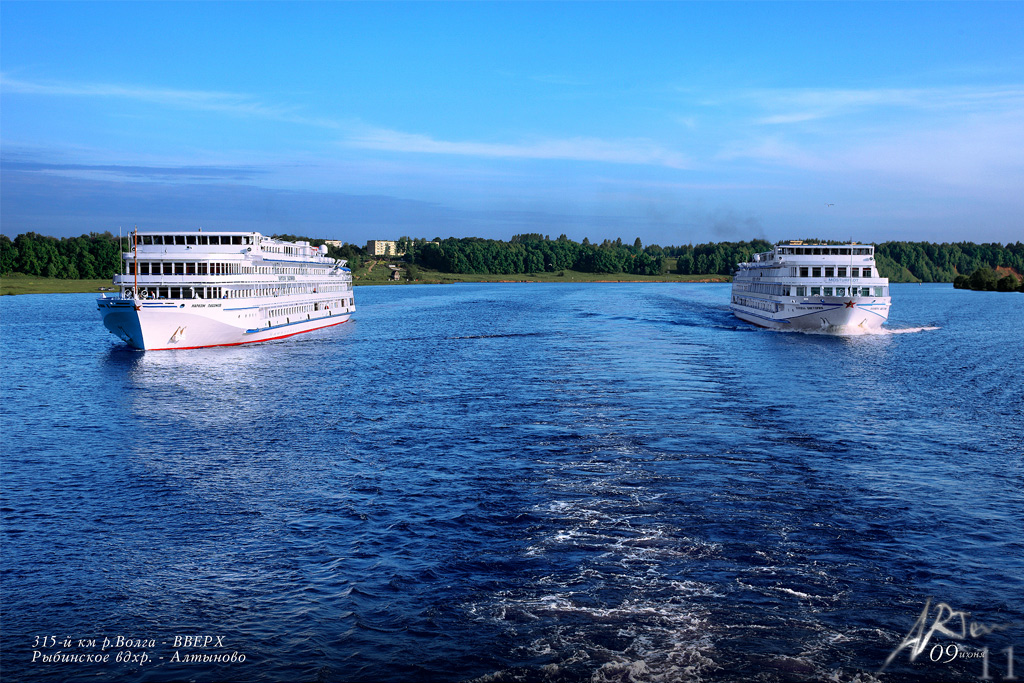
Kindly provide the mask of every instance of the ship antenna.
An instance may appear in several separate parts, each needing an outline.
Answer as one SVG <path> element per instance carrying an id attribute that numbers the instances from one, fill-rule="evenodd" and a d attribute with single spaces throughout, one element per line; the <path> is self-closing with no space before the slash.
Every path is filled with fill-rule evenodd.
<path id="1" fill-rule="evenodd" d="M 853 290 L 853 279 L 852 272 L 854 260 L 854 249 L 853 245 L 854 243 L 851 235 L 850 240 L 850 264 L 848 274 L 850 279 L 849 281 L 851 286 L 847 289 Z M 853 298 L 851 295 L 851 301 Z"/>

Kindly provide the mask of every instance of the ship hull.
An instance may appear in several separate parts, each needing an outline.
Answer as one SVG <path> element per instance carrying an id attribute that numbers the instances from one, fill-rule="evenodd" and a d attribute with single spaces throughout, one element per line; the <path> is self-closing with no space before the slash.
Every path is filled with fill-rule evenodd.
<path id="1" fill-rule="evenodd" d="M 190 349 L 248 344 L 286 338 L 320 329 L 339 325 L 350 320 L 350 313 L 334 314 L 329 310 L 322 316 L 254 328 L 246 325 L 240 313 L 232 320 L 233 311 L 205 311 L 183 308 L 178 304 L 147 303 L 121 299 L 100 299 L 98 304 L 105 328 L 135 349 L 148 351 L 179 349 Z"/>
<path id="2" fill-rule="evenodd" d="M 889 301 L 874 298 L 861 300 L 804 302 L 800 304 L 776 304 L 781 310 L 759 310 L 735 304 L 730 305 L 732 312 L 739 319 L 769 329 L 814 332 L 843 335 L 868 333 L 879 330 L 888 317 L 890 305 Z"/>

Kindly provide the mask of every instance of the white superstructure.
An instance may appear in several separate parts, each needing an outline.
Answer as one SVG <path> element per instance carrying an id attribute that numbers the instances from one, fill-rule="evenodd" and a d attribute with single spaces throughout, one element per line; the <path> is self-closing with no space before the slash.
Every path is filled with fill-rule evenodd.
<path id="1" fill-rule="evenodd" d="M 733 279 L 731 309 L 739 319 L 767 328 L 825 332 L 839 334 L 853 334 L 878 328 L 887 320 L 890 306 L 889 284 L 887 278 L 879 276 L 872 245 L 854 243 L 837 245 L 816 244 L 795 241 L 777 244 L 772 251 L 755 254 L 749 262 L 739 264 Z"/>
<path id="2" fill-rule="evenodd" d="M 355 311 L 351 273 L 343 261 L 326 257 L 327 247 L 311 247 L 308 242 L 291 242 L 272 239 L 255 232 L 198 232 L 160 232 L 132 233 L 130 252 L 123 253 L 124 273 L 113 277 L 121 292 L 96 300 L 106 328 L 129 344 L 141 350 L 181 349 L 245 344 L 283 338 L 342 323 Z"/>

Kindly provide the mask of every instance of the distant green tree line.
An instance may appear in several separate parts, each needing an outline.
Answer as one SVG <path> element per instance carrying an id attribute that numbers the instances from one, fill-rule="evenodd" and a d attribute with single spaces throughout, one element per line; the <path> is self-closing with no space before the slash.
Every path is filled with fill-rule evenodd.
<path id="1" fill-rule="evenodd" d="M 413 247 L 407 256 L 414 263 L 443 272 L 473 274 L 518 274 L 561 271 L 570 269 L 589 273 L 628 273 L 642 275 L 658 275 L 665 272 L 664 254 L 660 247 L 643 247 L 638 238 L 632 245 L 623 244 L 621 239 L 615 241 L 607 240 L 598 245 L 571 241 L 564 234 L 554 240 L 539 234 L 514 235 L 509 242 L 476 238 L 451 238 L 429 242 L 404 238 L 399 244 Z"/>
<path id="2" fill-rule="evenodd" d="M 990 268 L 983 267 L 977 269 L 969 276 L 961 274 L 956 276 L 953 283 L 955 288 L 983 291 L 994 291 L 1009 292 L 1013 291 L 1024 292 L 1024 283 L 1011 273 L 1002 277 L 995 271 Z"/>
<path id="3" fill-rule="evenodd" d="M 755 253 L 772 249 L 768 241 L 724 242 L 677 246 L 643 245 L 638 237 L 631 245 L 619 239 L 593 244 L 585 238 L 580 244 L 561 235 L 556 239 L 535 233 L 515 235 L 508 241 L 473 238 L 427 239 L 404 237 L 397 240 L 398 251 L 408 263 L 444 272 L 468 274 L 519 274 L 573 270 L 592 273 L 658 275 L 667 272 L 675 258 L 674 273 L 694 275 L 715 274 L 731 275 L 737 263 L 747 260 Z M 13 272 L 66 279 L 93 278 L 108 279 L 121 269 L 118 238 L 107 232 L 60 239 L 28 232 L 11 239 L 0 233 L 0 275 Z M 875 248 L 879 273 L 893 281 L 953 282 L 956 277 L 986 269 L 1008 268 L 1024 274 L 1024 243 L 1005 244 L 885 242 Z M 340 248 L 328 244 L 328 256 L 345 259 L 356 269 L 369 258 L 363 248 L 345 242 Z M 273 235 L 278 239 L 307 241 L 318 247 L 325 240 L 291 235 Z"/>
<path id="4" fill-rule="evenodd" d="M 29 275 L 65 279 L 110 279 L 120 270 L 121 250 L 118 244 L 118 238 L 107 232 L 60 239 L 29 232 L 17 236 L 13 241 L 5 235 L 0 234 L 0 275 L 17 272 Z"/>
<path id="5" fill-rule="evenodd" d="M 772 250 L 772 243 L 762 240 L 755 240 L 748 242 L 725 242 L 701 244 L 694 246 L 689 245 L 663 248 L 666 255 L 676 257 L 676 272 L 680 274 L 692 274 L 696 275 L 709 274 L 732 275 L 738 263 L 747 261 L 756 253 Z"/>
<path id="6" fill-rule="evenodd" d="M 598 273 L 629 273 L 654 275 L 667 272 L 670 259 L 675 258 L 674 273 L 700 275 L 710 274 L 731 275 L 737 263 L 749 260 L 754 253 L 771 250 L 772 243 L 762 240 L 662 247 L 658 245 L 642 246 L 638 238 L 630 247 L 618 240 L 592 244 L 586 238 L 580 244 L 561 236 L 555 240 L 539 234 L 516 235 L 507 242 L 474 238 L 451 238 L 430 242 L 405 238 L 399 241 L 399 250 L 407 253 L 406 260 L 440 271 L 457 273 L 510 274 L 559 271 L 566 269 Z M 1024 272 L 1024 244 L 929 243 L 892 241 L 879 244 L 876 249 L 876 260 L 880 273 L 894 282 L 951 282 L 958 274 L 971 273 L 980 268 L 1009 268 L 1019 273 Z M 810 239 L 806 242 L 823 242 Z"/>
<path id="7" fill-rule="evenodd" d="M 1024 243 L 1019 242 L 1003 245 L 992 243 L 978 244 L 967 242 L 936 244 L 932 243 L 891 241 L 879 244 L 876 249 L 876 260 L 880 272 L 894 282 L 918 281 L 927 282 L 952 282 L 959 275 L 972 274 L 980 268 L 1010 268 L 1019 273 L 1024 272 Z"/>

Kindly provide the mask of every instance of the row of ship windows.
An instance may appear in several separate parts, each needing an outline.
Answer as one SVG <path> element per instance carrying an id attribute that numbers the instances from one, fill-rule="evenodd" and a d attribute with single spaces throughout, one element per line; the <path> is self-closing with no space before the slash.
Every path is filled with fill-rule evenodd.
<path id="1" fill-rule="evenodd" d="M 222 235 L 139 235 L 136 243 L 146 246 L 195 246 L 256 245 L 257 243 L 254 236 Z M 300 255 L 306 247 L 264 244 L 262 250 L 269 253 L 278 253 L 292 255 Z"/>
<path id="2" fill-rule="evenodd" d="M 251 245 L 256 243 L 253 236 L 227 235 L 140 235 L 136 238 L 138 244 L 147 245 L 179 246 L 194 245 L 211 245 L 215 246 L 224 245 Z"/>
<path id="3" fill-rule="evenodd" d="M 888 296 L 888 287 L 863 287 L 859 288 L 855 287 L 816 287 L 809 287 L 810 292 L 809 296 L 836 296 L 840 297 L 849 296 L 859 296 L 866 297 L 870 296 L 881 297 Z M 807 287 L 799 286 L 791 289 L 796 289 L 794 296 L 806 296 Z"/>
<path id="4" fill-rule="evenodd" d="M 882 287 L 866 288 L 852 288 L 810 287 L 810 296 L 859 296 L 866 297 L 871 296 L 874 289 L 874 296 L 878 297 L 887 296 L 886 288 Z M 736 295 L 732 295 L 732 302 L 737 304 L 756 309 L 772 312 L 782 310 L 782 303 Z M 795 293 L 790 293 L 794 296 L 807 296 L 806 287 L 795 287 Z"/>
<path id="5" fill-rule="evenodd" d="M 762 294 L 781 296 L 791 295 L 791 287 L 787 285 L 775 284 L 753 283 L 737 283 L 734 288 L 741 291 L 747 291 Z"/>
<path id="6" fill-rule="evenodd" d="M 767 301 L 739 296 L 732 296 L 732 302 L 747 307 L 761 310 L 769 312 L 776 312 L 782 309 L 782 304 Z"/>
<path id="7" fill-rule="evenodd" d="M 799 267 L 799 277 L 821 277 L 824 270 L 824 277 L 846 277 L 847 267 L 829 267 Z M 850 277 L 856 278 L 861 277 L 868 278 L 872 277 L 872 268 L 868 267 L 850 267 L 851 272 Z"/>
<path id="8" fill-rule="evenodd" d="M 756 283 L 747 284 L 739 283 L 733 288 L 741 292 L 753 292 L 757 294 L 767 294 L 775 296 L 807 296 L 807 289 L 811 291 L 811 296 L 858 296 L 889 296 L 889 287 L 810 287 L 787 285 L 780 285 Z"/>
<path id="9" fill-rule="evenodd" d="M 347 301 L 342 299 L 329 302 L 319 302 L 310 304 L 280 308 L 268 310 L 266 316 L 268 318 L 296 315 L 309 312 L 316 312 L 322 310 L 329 310 L 331 306 L 345 306 Z M 348 299 L 347 304 L 350 306 L 354 305 L 353 299 Z"/>
<path id="10" fill-rule="evenodd" d="M 279 253 L 291 255 L 299 255 L 302 248 L 299 247 L 285 246 L 263 245 L 262 250 L 269 253 Z"/>
<path id="11" fill-rule="evenodd" d="M 139 299 L 225 299 L 317 293 L 346 290 L 342 284 L 329 284 L 312 287 L 306 285 L 291 285 L 276 287 L 241 289 L 232 289 L 220 287 L 151 287 L 139 289 Z M 132 298 L 132 290 L 129 286 L 125 291 L 125 298 Z"/>
<path id="12" fill-rule="evenodd" d="M 785 274 L 802 277 L 821 277 L 824 271 L 824 277 L 838 277 L 843 278 L 847 277 L 847 267 L 837 267 L 833 266 L 825 267 L 792 267 L 787 269 Z M 868 278 L 872 277 L 872 267 L 850 267 L 850 278 Z M 747 270 L 750 274 L 762 277 L 781 275 L 783 269 L 779 268 L 772 270 Z"/>
<path id="13" fill-rule="evenodd" d="M 812 287 L 757 283 L 740 283 L 735 286 L 736 290 L 776 296 L 807 296 L 810 289 L 810 296 L 878 296 L 888 296 L 888 287 L 881 286 L 871 287 L 828 287 L 816 286 Z"/>
<path id="14" fill-rule="evenodd" d="M 303 267 L 262 266 L 244 266 L 239 263 L 176 262 L 148 262 L 144 261 L 138 263 L 138 275 L 221 275 L 244 274 L 292 274 L 297 275 L 310 274 L 311 269 Z M 136 275 L 136 265 L 135 261 L 128 261 L 126 275 Z M 327 272 L 323 269 L 317 269 L 317 272 Z"/>
<path id="15" fill-rule="evenodd" d="M 138 290 L 138 298 L 143 299 L 215 299 L 228 298 L 229 290 L 219 287 L 145 287 Z M 124 298 L 133 298 L 133 290 L 129 287 L 125 289 Z"/>
<path id="16" fill-rule="evenodd" d="M 776 250 L 780 254 L 809 255 L 851 255 L 851 248 L 827 247 L 781 247 Z M 852 250 L 853 255 L 871 255 L 873 251 L 873 247 L 857 247 Z"/>
<path id="17" fill-rule="evenodd" d="M 226 275 L 248 273 L 252 273 L 253 267 L 246 267 L 244 271 L 240 263 L 231 263 L 181 262 L 177 263 L 167 262 L 139 262 L 137 270 L 135 261 L 130 261 L 126 271 L 128 275 L 145 275 Z"/>

